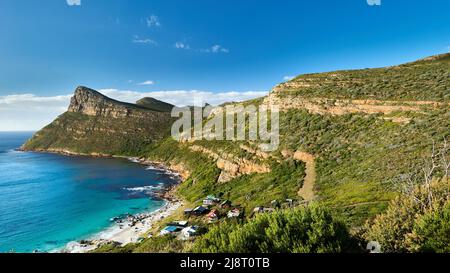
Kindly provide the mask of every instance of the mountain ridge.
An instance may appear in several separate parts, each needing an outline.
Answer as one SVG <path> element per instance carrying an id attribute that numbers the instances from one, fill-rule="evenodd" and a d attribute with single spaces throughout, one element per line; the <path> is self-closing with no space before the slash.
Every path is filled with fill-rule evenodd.
<path id="1" fill-rule="evenodd" d="M 90 88 L 80 86 L 76 88 L 67 111 L 50 124 L 38 132 L 22 146 L 22 150 L 33 150 L 80 154 L 107 155 L 116 155 L 133 154 L 143 149 L 148 145 L 165 137 L 170 133 L 170 126 L 173 120 L 169 112 L 162 112 L 158 109 L 114 100 Z M 154 106 L 167 104 L 153 99 Z"/>

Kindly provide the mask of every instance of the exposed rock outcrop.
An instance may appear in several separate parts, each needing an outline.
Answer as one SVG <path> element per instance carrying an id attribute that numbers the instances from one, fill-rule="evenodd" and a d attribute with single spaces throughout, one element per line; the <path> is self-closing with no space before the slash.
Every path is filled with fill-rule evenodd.
<path id="1" fill-rule="evenodd" d="M 193 145 L 189 147 L 192 151 L 203 153 L 217 162 L 217 167 L 222 171 L 218 179 L 218 183 L 224 183 L 229 181 L 235 178 L 246 174 L 263 173 L 267 173 L 271 171 L 270 167 L 263 164 L 259 164 L 254 162 L 247 159 L 239 158 L 234 156 L 230 154 L 223 153 L 219 154 L 211 150 L 201 146 L 197 145 Z"/>
<path id="2" fill-rule="evenodd" d="M 67 112 L 60 116 L 52 123 L 34 135 L 22 148 L 26 150 L 51 151 L 59 151 L 63 153 L 98 155 L 120 155 L 133 154 L 145 147 L 149 144 L 162 139 L 170 134 L 170 127 L 173 121 L 169 112 L 160 112 L 141 106 L 117 101 L 107 97 L 92 89 L 80 86 L 76 88 Z"/>

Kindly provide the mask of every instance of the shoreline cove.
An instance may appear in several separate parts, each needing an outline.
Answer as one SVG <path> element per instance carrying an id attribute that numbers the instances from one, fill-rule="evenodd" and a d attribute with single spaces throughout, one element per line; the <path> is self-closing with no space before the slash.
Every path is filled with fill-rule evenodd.
<path id="1" fill-rule="evenodd" d="M 132 243 L 136 243 L 143 239 L 151 237 L 146 235 L 158 222 L 170 216 L 178 209 L 183 206 L 183 202 L 174 194 L 174 190 L 186 179 L 186 172 L 172 169 L 161 162 L 151 161 L 143 158 L 111 155 L 94 153 L 90 154 L 77 153 L 66 150 L 27 150 L 20 147 L 17 151 L 41 153 L 59 154 L 64 156 L 79 157 L 106 158 L 110 158 L 125 159 L 131 162 L 145 166 L 147 170 L 155 170 L 160 171 L 171 178 L 175 183 L 163 186 L 152 192 L 153 196 L 161 199 L 165 202 L 163 206 L 156 210 L 147 212 L 143 212 L 136 214 L 128 214 L 127 217 L 119 222 L 113 221 L 113 224 L 107 228 L 93 235 L 88 238 L 70 242 L 64 246 L 51 251 L 49 253 L 87 253 L 95 250 L 103 245 L 112 243 L 123 246 Z M 136 189 L 126 189 L 129 190 L 138 190 Z"/>

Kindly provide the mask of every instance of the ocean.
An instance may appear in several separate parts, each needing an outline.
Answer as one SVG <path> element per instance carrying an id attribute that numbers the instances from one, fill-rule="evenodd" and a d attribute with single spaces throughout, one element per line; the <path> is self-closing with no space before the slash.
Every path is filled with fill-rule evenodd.
<path id="1" fill-rule="evenodd" d="M 15 151 L 33 134 L 31 132 L 9 133 L 0 132 L 0 252 L 12 252 L 26 253 L 35 251 L 46 252 L 62 248 L 70 242 L 89 239 L 112 226 L 111 219 L 123 215 L 154 211 L 162 207 L 166 202 L 150 196 L 151 190 L 169 184 L 175 183 L 176 179 L 164 171 L 149 168 L 125 159 L 94 158 L 86 157 L 72 157 L 53 154 L 24 152 Z"/>

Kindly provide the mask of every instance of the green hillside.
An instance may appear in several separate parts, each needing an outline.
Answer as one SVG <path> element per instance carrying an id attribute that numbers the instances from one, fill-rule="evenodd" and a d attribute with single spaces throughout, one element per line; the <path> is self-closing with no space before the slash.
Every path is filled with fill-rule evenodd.
<path id="1" fill-rule="evenodd" d="M 136 105 L 141 106 L 147 108 L 151 110 L 163 112 L 171 112 L 174 106 L 174 105 L 157 100 L 153 98 L 146 97 L 146 98 L 141 99 L 136 102 Z"/>
<path id="2" fill-rule="evenodd" d="M 84 87 L 78 87 L 69 107 L 69 111 L 61 115 L 53 122 L 38 132 L 28 141 L 23 145 L 22 149 L 27 150 L 66 152 L 84 154 L 113 155 L 135 155 L 141 153 L 149 145 L 161 140 L 170 134 L 170 126 L 173 121 L 169 113 L 137 105 L 115 101 L 91 89 Z"/>
<path id="3" fill-rule="evenodd" d="M 450 74 L 450 54 L 443 54 L 414 62 L 392 67 L 372 69 L 352 70 L 339 71 L 316 74 L 308 74 L 299 76 L 279 87 L 283 91 L 282 94 L 286 96 L 324 97 L 338 99 L 368 99 L 391 100 L 409 100 L 416 101 L 420 100 L 443 101 L 450 101 L 450 86 L 449 82 Z"/>
<path id="4" fill-rule="evenodd" d="M 23 148 L 31 150 L 62 150 L 83 153 L 100 153 L 136 156 L 155 161 L 186 171 L 189 177 L 177 188 L 177 194 L 189 204 L 197 206 L 206 195 L 214 194 L 230 200 L 244 209 L 246 215 L 243 226 L 229 226 L 226 222 L 210 226 L 210 232 L 194 246 L 169 239 L 150 239 L 124 249 L 104 247 L 103 251 L 154 252 L 173 246 L 179 251 L 195 251 L 204 244 L 225 242 L 210 242 L 211 238 L 218 236 L 225 239 L 235 229 L 244 232 L 232 236 L 248 236 L 245 230 L 258 227 L 273 228 L 278 232 L 278 227 L 272 227 L 273 221 L 295 221 L 312 223 L 321 217 L 326 217 L 319 223 L 334 222 L 329 217 L 338 218 L 339 228 L 343 221 L 356 240 L 367 240 L 375 237 L 390 243 L 393 239 L 381 238 L 384 233 L 374 231 L 361 235 L 367 228 L 364 223 L 392 210 L 392 199 L 405 198 L 401 193 L 411 176 L 424 168 L 431 156 L 434 147 L 439 146 L 450 138 L 450 53 L 392 67 L 302 75 L 275 88 L 268 97 L 251 101 L 254 105 L 275 103 L 280 106 L 280 148 L 272 153 L 265 153 L 259 150 L 257 141 L 215 141 L 175 142 L 169 135 L 171 120 L 168 113 L 151 111 L 146 107 L 159 111 L 168 109 L 150 99 L 141 100 L 135 108 L 117 104 L 108 100 L 92 101 L 83 95 L 73 101 L 69 111 L 34 136 Z M 252 210 L 258 206 L 271 206 L 271 200 L 295 199 L 300 212 L 276 215 L 281 218 L 252 220 Z M 432 219 L 434 211 L 443 207 L 444 201 L 431 210 L 418 210 L 417 218 Z M 315 204 L 326 209 L 319 211 L 320 217 L 311 220 L 309 215 L 317 212 L 302 207 L 308 204 Z M 407 243 L 402 241 L 403 248 L 392 247 L 391 251 L 409 251 L 421 243 Z M 421 225 L 413 219 L 404 233 L 407 238 Z M 327 249 L 322 245 L 310 246 L 306 238 L 296 251 L 303 249 Z M 392 219 L 387 216 L 380 220 L 380 230 L 389 229 Z M 433 178 L 440 183 L 448 183 L 443 171 L 433 173 Z M 332 251 L 341 251 L 345 247 L 339 243 Z M 335 236 L 331 230 L 324 242 Z M 107 105 L 108 111 L 98 105 Z M 237 244 L 238 249 L 244 246 Z"/>

